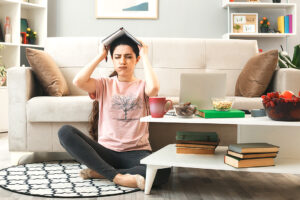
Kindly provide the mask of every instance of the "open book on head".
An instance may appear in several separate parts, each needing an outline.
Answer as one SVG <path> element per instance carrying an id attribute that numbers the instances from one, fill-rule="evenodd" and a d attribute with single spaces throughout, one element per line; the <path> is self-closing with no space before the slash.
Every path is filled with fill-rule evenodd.
<path id="1" fill-rule="evenodd" d="M 132 35 L 122 27 L 104 39 L 103 38 L 102 42 L 106 47 L 110 45 L 113 41 L 124 35 L 128 36 L 128 37 L 134 41 L 137 45 L 142 46 L 141 42 L 140 42 Z"/>

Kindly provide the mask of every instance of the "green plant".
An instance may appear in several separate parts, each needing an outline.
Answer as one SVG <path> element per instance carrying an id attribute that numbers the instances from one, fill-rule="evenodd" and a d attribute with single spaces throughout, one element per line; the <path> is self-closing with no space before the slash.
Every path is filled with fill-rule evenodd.
<path id="1" fill-rule="evenodd" d="M 1 65 L 3 66 L 0 66 L 0 77 L 6 77 L 7 74 L 5 66 Z"/>
<path id="2" fill-rule="evenodd" d="M 263 17 L 261 21 L 260 22 L 260 27 L 269 28 L 270 24 L 270 23 L 266 17 Z"/>
<path id="3" fill-rule="evenodd" d="M 37 32 L 33 31 L 31 28 L 27 28 L 27 32 L 26 36 L 28 41 L 35 41 L 35 40 L 37 36 Z"/>
<path id="4" fill-rule="evenodd" d="M 287 52 L 283 51 L 282 45 L 281 47 L 282 51 L 280 53 L 279 51 L 278 64 L 280 68 L 291 68 L 300 69 L 300 45 L 296 45 L 294 48 L 294 52 L 293 59 L 290 58 Z"/>
<path id="5" fill-rule="evenodd" d="M 292 63 L 296 66 L 296 68 L 300 69 L 300 43 L 298 46 L 297 44 L 294 48 L 294 51 Z"/>

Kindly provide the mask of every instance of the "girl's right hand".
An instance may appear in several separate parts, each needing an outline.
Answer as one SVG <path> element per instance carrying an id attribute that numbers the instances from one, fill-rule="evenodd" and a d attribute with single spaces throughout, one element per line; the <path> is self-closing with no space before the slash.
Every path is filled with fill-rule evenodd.
<path id="1" fill-rule="evenodd" d="M 109 47 L 107 47 L 102 44 L 102 50 L 101 57 L 106 58 L 108 54 Z"/>

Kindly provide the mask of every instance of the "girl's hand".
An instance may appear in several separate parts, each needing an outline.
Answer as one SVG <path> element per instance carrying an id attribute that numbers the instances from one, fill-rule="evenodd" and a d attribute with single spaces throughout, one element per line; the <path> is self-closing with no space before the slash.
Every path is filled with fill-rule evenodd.
<path id="1" fill-rule="evenodd" d="M 102 51 L 101 56 L 102 58 L 106 58 L 108 54 L 109 47 L 107 47 L 102 44 Z"/>
<path id="2" fill-rule="evenodd" d="M 148 46 L 146 44 L 139 40 L 139 42 L 144 46 L 140 47 L 142 46 L 138 46 L 139 48 L 141 57 L 144 57 L 148 55 Z"/>

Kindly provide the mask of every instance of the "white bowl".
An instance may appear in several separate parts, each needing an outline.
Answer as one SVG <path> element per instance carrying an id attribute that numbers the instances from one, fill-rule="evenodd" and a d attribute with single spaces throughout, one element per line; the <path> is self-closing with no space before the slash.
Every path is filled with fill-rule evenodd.
<path id="1" fill-rule="evenodd" d="M 229 97 L 224 97 L 226 98 L 213 98 L 211 99 L 212 101 L 213 108 L 218 111 L 227 111 L 231 109 L 233 105 L 234 99 Z"/>

